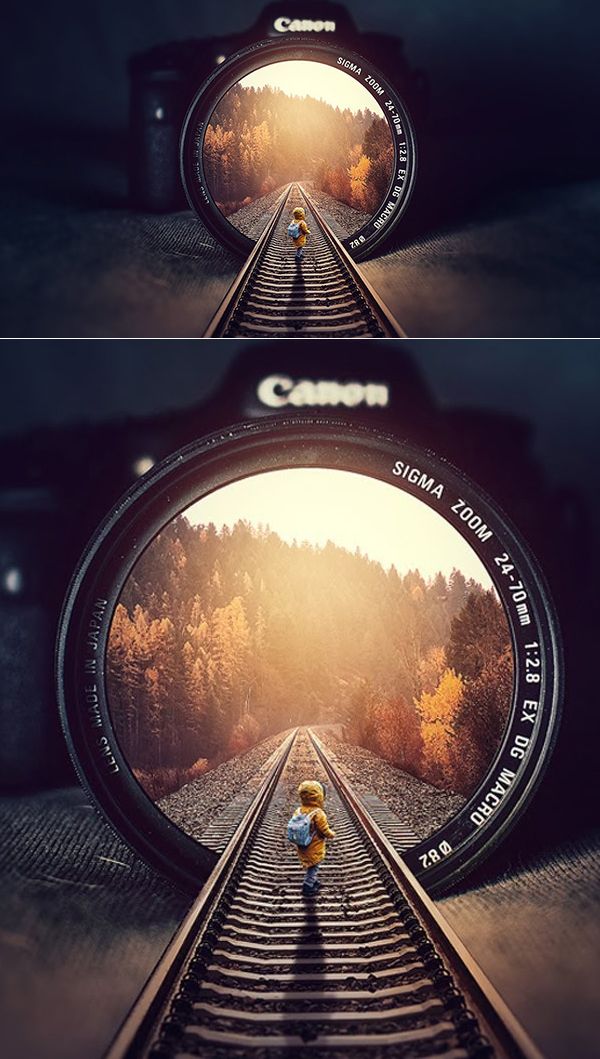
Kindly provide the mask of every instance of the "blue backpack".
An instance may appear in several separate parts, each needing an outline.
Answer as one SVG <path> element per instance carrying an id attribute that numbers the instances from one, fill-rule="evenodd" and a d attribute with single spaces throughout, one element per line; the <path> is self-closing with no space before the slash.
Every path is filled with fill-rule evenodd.
<path id="1" fill-rule="evenodd" d="M 300 230 L 300 222 L 296 221 L 292 221 L 288 226 L 287 232 L 289 237 L 293 239 L 298 238 L 301 233 Z"/>
<path id="2" fill-rule="evenodd" d="M 305 848 L 309 845 L 313 838 L 312 819 L 317 810 L 316 809 L 308 813 L 297 813 L 290 818 L 287 828 L 287 837 L 289 841 L 301 848 Z"/>

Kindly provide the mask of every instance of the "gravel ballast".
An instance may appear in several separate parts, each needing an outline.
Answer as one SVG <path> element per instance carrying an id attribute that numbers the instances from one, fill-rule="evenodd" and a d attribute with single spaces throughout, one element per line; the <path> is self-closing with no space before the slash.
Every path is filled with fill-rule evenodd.
<path id="1" fill-rule="evenodd" d="M 357 210 L 339 201 L 322 191 L 315 189 L 308 181 L 304 186 L 317 207 L 338 238 L 345 239 L 361 228 L 370 220 L 370 215 Z M 285 185 L 256 200 L 247 206 L 243 207 L 227 217 L 228 221 L 250 238 L 257 240 L 272 216 L 282 193 L 287 185 Z M 282 220 L 286 227 L 289 220 L 286 215 Z"/>
<path id="2" fill-rule="evenodd" d="M 269 761 L 288 733 L 283 732 L 260 743 L 244 754 L 223 762 L 209 772 L 173 793 L 161 799 L 156 803 L 163 813 L 186 833 L 199 840 L 206 829 L 231 801 L 240 795 L 247 794 L 250 799 L 258 789 L 268 766 Z"/>
<path id="3" fill-rule="evenodd" d="M 257 240 L 273 215 L 276 206 L 286 185 L 284 185 L 231 214 L 226 218 L 230 223 L 248 237 Z"/>
<path id="4" fill-rule="evenodd" d="M 422 841 L 442 826 L 464 806 L 466 800 L 463 796 L 440 790 L 391 765 L 367 749 L 343 741 L 330 730 L 325 728 L 314 730 L 358 793 L 377 795 L 397 816 L 408 824 Z"/>
<path id="5" fill-rule="evenodd" d="M 370 219 L 370 215 L 355 209 L 337 200 L 323 191 L 315 189 L 309 181 L 304 184 L 307 192 L 322 215 L 339 239 L 344 239 L 352 235 L 365 225 Z"/>
<path id="6" fill-rule="evenodd" d="M 314 729 L 358 793 L 375 795 L 383 802 L 423 840 L 442 826 L 462 808 L 466 800 L 463 796 L 440 790 L 391 765 L 367 749 L 341 740 L 330 728 Z M 262 781 L 272 756 L 288 733 L 282 732 L 260 743 L 241 756 L 231 758 L 204 775 L 158 801 L 158 806 L 177 826 L 197 840 L 201 840 L 203 833 L 235 798 L 247 796 L 250 801 Z"/>

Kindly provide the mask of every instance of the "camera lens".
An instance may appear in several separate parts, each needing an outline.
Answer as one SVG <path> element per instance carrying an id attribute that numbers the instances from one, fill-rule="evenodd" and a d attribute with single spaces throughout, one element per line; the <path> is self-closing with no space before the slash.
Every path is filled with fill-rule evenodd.
<path id="1" fill-rule="evenodd" d="M 181 143 L 182 176 L 189 202 L 217 234 L 236 249 L 247 252 L 276 217 L 285 226 L 296 208 L 302 208 L 309 226 L 321 217 L 357 260 L 373 249 L 393 228 L 404 212 L 412 189 L 416 162 L 414 134 L 406 107 L 395 88 L 366 58 L 320 41 L 308 40 L 291 44 L 270 40 L 243 50 L 221 66 L 196 96 L 186 118 Z"/>
<path id="2" fill-rule="evenodd" d="M 433 890 L 442 888 L 478 861 L 514 821 L 538 782 L 556 731 L 561 675 L 556 623 L 539 571 L 503 515 L 461 473 L 433 455 L 386 434 L 332 420 L 284 417 L 243 425 L 193 444 L 152 469 L 117 506 L 93 539 L 74 578 L 63 612 L 58 647 L 59 694 L 65 730 L 81 777 L 114 824 L 139 852 L 181 881 L 196 885 L 223 847 L 223 820 L 241 816 L 255 776 L 292 728 L 310 727 L 363 797 L 394 812 L 395 843 L 414 872 Z"/>

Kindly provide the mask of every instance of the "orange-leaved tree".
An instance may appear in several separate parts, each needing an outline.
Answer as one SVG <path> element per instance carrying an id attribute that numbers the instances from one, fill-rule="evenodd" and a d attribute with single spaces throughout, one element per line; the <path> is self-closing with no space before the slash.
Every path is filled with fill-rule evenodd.
<path id="1" fill-rule="evenodd" d="M 446 669 L 435 691 L 431 693 L 424 691 L 415 704 L 421 719 L 421 733 L 423 741 L 423 777 L 433 784 L 447 789 L 453 787 L 454 777 L 454 757 L 453 752 L 456 733 L 456 726 L 462 704 L 464 692 L 464 684 L 461 676 L 452 669 Z"/>

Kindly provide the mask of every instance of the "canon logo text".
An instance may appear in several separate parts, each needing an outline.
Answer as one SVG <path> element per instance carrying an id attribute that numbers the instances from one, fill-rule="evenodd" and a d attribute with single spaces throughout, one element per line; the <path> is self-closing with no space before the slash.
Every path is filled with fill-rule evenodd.
<path id="1" fill-rule="evenodd" d="M 260 382 L 257 388 L 258 399 L 269 408 L 279 408 L 291 405 L 296 407 L 315 406 L 332 406 L 343 405 L 347 407 L 355 407 L 361 404 L 365 404 L 370 407 L 386 407 L 389 403 L 389 387 L 383 384 L 353 382 L 341 383 L 334 380 L 323 380 L 315 381 L 307 379 L 295 380 L 285 375 L 271 375 Z"/>
<path id="2" fill-rule="evenodd" d="M 333 21 L 298 19 L 293 20 L 285 17 L 279 17 L 274 22 L 274 29 L 280 33 L 297 32 L 313 32 L 317 33 L 326 32 L 335 32 L 336 27 L 336 23 Z"/>

